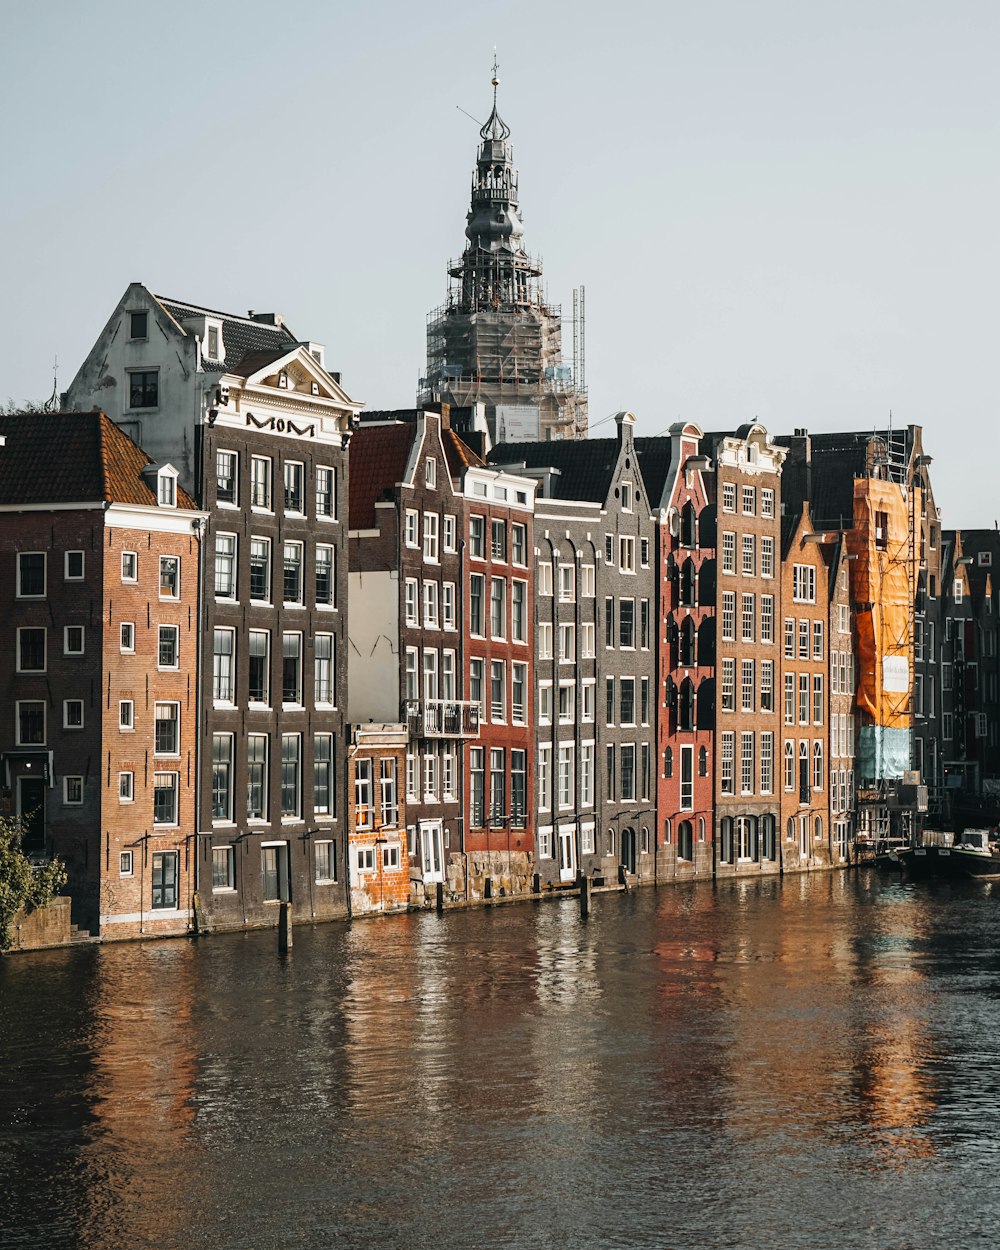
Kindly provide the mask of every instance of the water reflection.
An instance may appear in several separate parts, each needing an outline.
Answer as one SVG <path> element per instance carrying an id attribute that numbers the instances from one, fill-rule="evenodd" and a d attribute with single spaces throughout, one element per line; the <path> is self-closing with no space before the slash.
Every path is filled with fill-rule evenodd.
<path id="1" fill-rule="evenodd" d="M 293 954 L 279 959 L 271 933 L 60 952 L 0 961 L 0 1244 L 93 1249 L 207 1246 L 213 1250 L 347 1246 L 642 1246 L 865 1247 L 940 1244 L 987 1245 L 1000 1210 L 978 1173 L 997 1156 L 1000 1125 L 993 1078 L 998 1062 L 999 901 L 986 889 L 919 891 L 866 873 L 688 885 L 597 899 L 585 922 L 572 900 L 460 914 L 411 916 L 297 930 Z M 972 1197 L 957 1205 L 951 1196 L 966 1177 Z"/>

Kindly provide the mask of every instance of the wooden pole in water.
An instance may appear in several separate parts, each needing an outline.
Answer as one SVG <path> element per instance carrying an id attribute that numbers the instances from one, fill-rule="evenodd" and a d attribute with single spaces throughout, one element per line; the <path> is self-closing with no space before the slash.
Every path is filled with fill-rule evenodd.
<path id="1" fill-rule="evenodd" d="M 278 930 L 278 948 L 279 954 L 286 954 L 293 946 L 293 930 L 291 904 L 285 900 L 280 903 Z"/>
<path id="2" fill-rule="evenodd" d="M 591 878 L 585 874 L 581 874 L 580 879 L 580 892 L 579 897 L 581 918 L 589 917 L 590 909 L 592 882 Z"/>

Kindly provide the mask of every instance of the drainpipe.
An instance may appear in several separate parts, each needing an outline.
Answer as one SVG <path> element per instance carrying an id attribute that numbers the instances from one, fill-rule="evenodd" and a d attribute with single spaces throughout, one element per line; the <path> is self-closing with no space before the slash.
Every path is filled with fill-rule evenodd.
<path id="1" fill-rule="evenodd" d="M 194 750 L 194 803 L 193 822 L 194 864 L 191 909 L 194 913 L 193 921 L 196 927 L 198 918 L 194 903 L 195 897 L 199 896 L 201 869 L 201 844 L 198 837 L 202 794 L 201 761 L 203 732 L 201 727 L 202 699 L 205 681 L 204 666 L 204 634 L 207 622 L 207 612 L 205 590 L 205 542 L 208 526 L 207 519 L 197 518 L 192 522 L 192 530 L 198 542 L 197 581 L 197 597 L 195 607 L 196 660 L 195 677 L 196 727 Z M 196 485 L 196 498 L 202 506 L 201 490 L 202 486 L 201 463 L 204 446 L 195 461 L 198 466 L 199 479 Z M 244 913 L 244 928 L 247 921 Z M 243 894 L 241 873 L 241 895 Z"/>

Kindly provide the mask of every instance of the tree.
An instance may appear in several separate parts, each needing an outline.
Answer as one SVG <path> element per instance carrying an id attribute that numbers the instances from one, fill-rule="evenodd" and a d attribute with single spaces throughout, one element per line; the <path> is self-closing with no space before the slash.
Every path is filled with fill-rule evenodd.
<path id="1" fill-rule="evenodd" d="M 20 403 L 10 398 L 4 403 L 0 403 L 0 415 L 6 416 L 27 415 L 42 413 L 47 410 L 45 401 L 26 400 Z"/>
<path id="2" fill-rule="evenodd" d="M 40 865 L 33 865 L 22 849 L 23 829 L 20 819 L 0 817 L 0 950 L 7 950 L 12 944 L 11 926 L 18 912 L 23 909 L 27 912 L 46 906 L 66 882 L 67 876 L 64 864 L 56 859 Z"/>

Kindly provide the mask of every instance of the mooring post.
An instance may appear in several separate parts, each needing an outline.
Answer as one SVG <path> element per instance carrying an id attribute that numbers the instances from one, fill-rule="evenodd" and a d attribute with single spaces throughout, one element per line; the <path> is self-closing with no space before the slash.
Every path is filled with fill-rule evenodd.
<path id="1" fill-rule="evenodd" d="M 278 949 L 280 954 L 286 954 L 293 946 L 293 929 L 291 905 L 287 900 L 280 903 L 278 928 Z"/>
<path id="2" fill-rule="evenodd" d="M 439 881 L 436 885 L 436 911 L 439 913 L 443 913 L 444 907 L 444 883 Z"/>
<path id="3" fill-rule="evenodd" d="M 579 897 L 581 918 L 585 918 L 589 916 L 590 912 L 592 881 L 590 877 L 585 874 L 581 874 L 580 881 L 580 892 Z"/>

